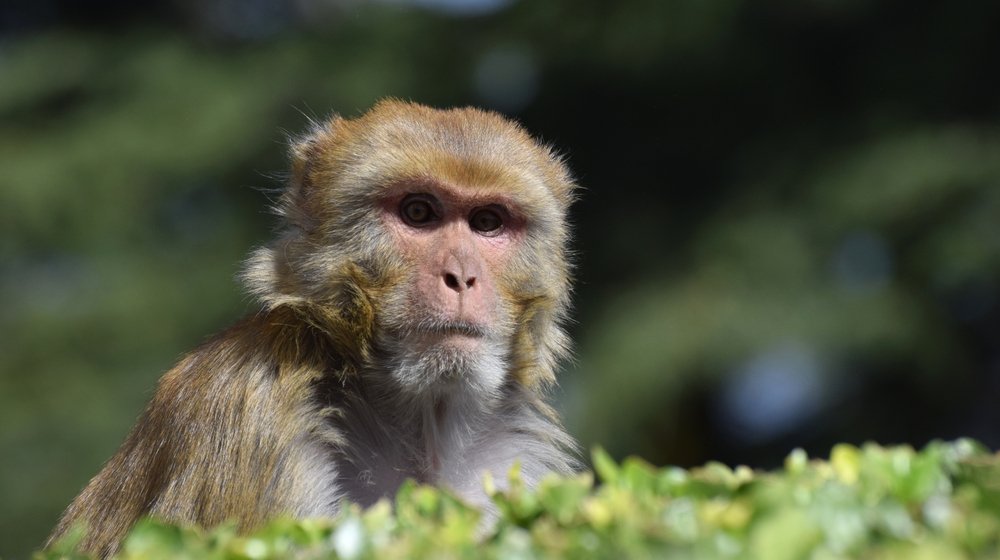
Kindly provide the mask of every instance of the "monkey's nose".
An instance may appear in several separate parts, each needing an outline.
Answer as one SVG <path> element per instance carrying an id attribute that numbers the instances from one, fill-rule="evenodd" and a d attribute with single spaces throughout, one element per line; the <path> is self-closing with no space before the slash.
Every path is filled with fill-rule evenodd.
<path id="1" fill-rule="evenodd" d="M 473 276 L 468 277 L 463 280 L 459 280 L 459 277 L 450 272 L 445 272 L 444 277 L 444 282 L 447 287 L 455 291 L 460 293 L 470 289 L 475 285 L 476 278 Z"/>

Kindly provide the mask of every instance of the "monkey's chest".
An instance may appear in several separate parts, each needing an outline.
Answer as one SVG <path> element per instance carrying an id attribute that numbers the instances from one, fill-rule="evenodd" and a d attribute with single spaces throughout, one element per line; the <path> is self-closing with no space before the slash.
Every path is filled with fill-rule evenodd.
<path id="1" fill-rule="evenodd" d="M 406 479 L 413 479 L 422 483 L 434 484 L 432 473 L 428 473 L 421 463 L 420 458 L 413 456 L 404 449 L 397 449 L 390 445 L 386 445 L 362 450 L 341 456 L 336 469 L 338 476 L 338 485 L 346 500 L 366 507 L 371 505 L 381 498 L 392 498 Z"/>
<path id="2" fill-rule="evenodd" d="M 368 507 L 381 498 L 393 498 L 404 481 L 411 479 L 419 483 L 448 488 L 464 497 L 476 500 L 474 494 L 481 491 L 482 472 L 474 466 L 479 464 L 477 446 L 446 431 L 439 431 L 431 435 L 416 429 L 413 433 L 377 434 L 370 430 L 346 431 L 349 452 L 340 454 L 336 468 L 338 485 L 345 499 Z"/>

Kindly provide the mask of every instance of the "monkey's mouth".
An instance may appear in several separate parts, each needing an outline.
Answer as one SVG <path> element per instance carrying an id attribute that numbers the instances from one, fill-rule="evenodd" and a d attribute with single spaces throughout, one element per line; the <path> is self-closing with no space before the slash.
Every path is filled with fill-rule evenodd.
<path id="1" fill-rule="evenodd" d="M 425 316 L 422 320 L 410 325 L 406 328 L 397 332 L 400 340 L 409 340 L 416 343 L 434 345 L 446 341 L 481 341 L 494 338 L 494 333 L 490 327 L 479 323 L 465 320 L 430 316 Z"/>
<path id="2" fill-rule="evenodd" d="M 490 334 L 484 326 L 473 323 L 461 321 L 447 321 L 445 322 L 437 322 L 427 325 L 421 325 L 418 330 L 425 334 L 441 336 L 452 336 L 456 335 L 473 338 L 485 338 Z"/>
<path id="3" fill-rule="evenodd" d="M 476 354 L 482 351 L 485 345 L 491 344 L 497 340 L 497 333 L 488 325 L 464 320 L 428 315 L 417 322 L 406 326 L 406 328 L 390 332 L 388 342 L 400 351 L 420 353 L 429 351 L 438 352 L 444 351 L 470 355 Z"/>

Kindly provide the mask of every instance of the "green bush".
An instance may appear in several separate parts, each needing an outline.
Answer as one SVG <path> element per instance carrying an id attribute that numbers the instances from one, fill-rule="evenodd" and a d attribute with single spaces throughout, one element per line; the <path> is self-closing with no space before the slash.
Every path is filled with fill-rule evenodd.
<path id="1" fill-rule="evenodd" d="M 527 490 L 513 470 L 506 490 L 496 491 L 492 480 L 485 480 L 501 516 L 488 531 L 479 526 L 480 513 L 438 489 L 407 483 L 398 494 L 395 509 L 385 500 L 364 511 L 352 505 L 333 520 L 279 520 L 251 535 L 239 535 L 232 526 L 206 532 L 144 520 L 126 539 L 121 558 L 180 558 L 256 559 L 267 558 L 571 558 L 575 557 L 764 558 L 771 560 L 799 558 L 982 558 L 1000 555 L 1000 458 L 969 439 L 949 443 L 934 442 L 918 453 L 909 447 L 836 445 L 828 460 L 810 460 L 802 450 L 793 451 L 778 472 L 762 472 L 714 463 L 689 470 L 673 467 L 659 469 L 632 457 L 617 465 L 603 450 L 594 451 L 593 462 L 601 485 L 589 471 L 574 477 L 546 479 L 535 491 Z M 54 549 L 38 555 L 38 559 L 72 557 L 73 536 Z"/>

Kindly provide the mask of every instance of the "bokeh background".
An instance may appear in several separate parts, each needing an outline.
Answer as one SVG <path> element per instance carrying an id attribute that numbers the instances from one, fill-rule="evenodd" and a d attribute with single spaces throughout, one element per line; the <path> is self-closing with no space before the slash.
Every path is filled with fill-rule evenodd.
<path id="1" fill-rule="evenodd" d="M 60 512 L 117 446 L 149 397 L 157 378 L 184 352 L 254 307 L 233 279 L 246 252 L 267 238 L 274 222 L 264 209 L 285 165 L 286 135 L 305 129 L 309 117 L 358 114 L 382 96 L 397 96 L 440 106 L 473 104 L 502 110 L 563 151 L 585 190 L 573 211 L 577 248 L 576 361 L 566 366 L 556 398 L 570 430 L 588 447 L 601 444 L 617 456 L 637 453 L 656 463 L 688 466 L 712 459 L 764 468 L 776 466 L 793 446 L 824 454 L 835 441 L 925 444 L 931 438 L 975 437 L 996 449 L 1000 438 L 1000 3 L 917 0 L 545 0 L 294 0 L 93 0 L 5 0 L 0 12 L 0 557 L 22 558 L 41 543 Z"/>

